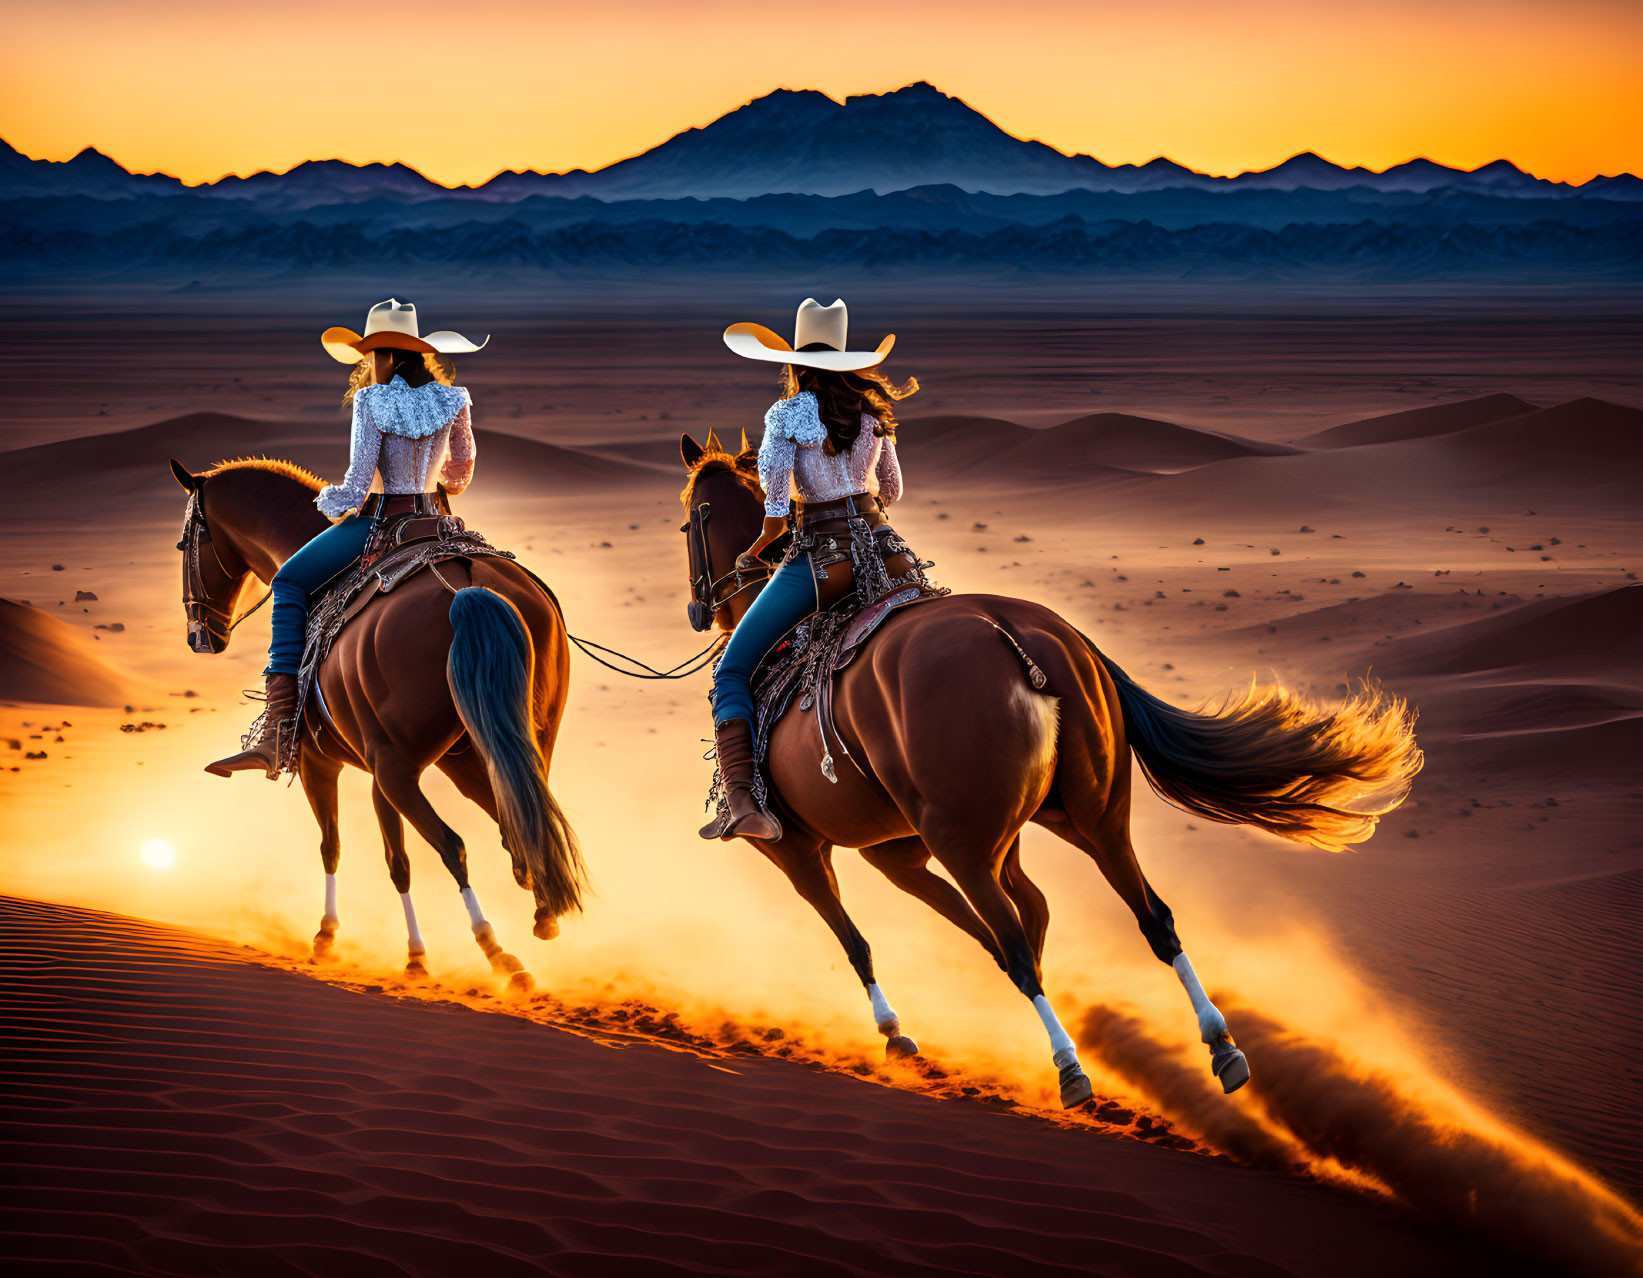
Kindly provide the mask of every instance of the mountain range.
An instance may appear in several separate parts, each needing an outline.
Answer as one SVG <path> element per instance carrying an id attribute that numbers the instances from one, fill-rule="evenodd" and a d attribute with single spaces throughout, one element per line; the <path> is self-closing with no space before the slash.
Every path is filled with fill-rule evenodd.
<path id="1" fill-rule="evenodd" d="M 504 284 L 524 271 L 587 279 L 675 271 L 945 273 L 980 270 L 1012 277 L 1131 275 L 1249 280 L 1431 280 L 1561 282 L 1567 278 L 1632 283 L 1643 277 L 1643 181 L 1626 173 L 1573 186 L 1534 177 L 1502 159 L 1469 172 L 1418 159 L 1379 172 L 1338 166 L 1307 152 L 1268 170 L 1221 178 L 1197 173 L 1167 159 L 1117 167 L 1012 136 L 963 102 L 921 82 L 889 93 L 835 100 L 815 91 L 778 90 L 645 152 L 594 172 L 506 172 L 477 187 L 446 188 L 403 164 L 352 164 L 330 159 L 190 187 L 164 174 L 135 174 L 91 148 L 62 163 L 31 159 L 0 142 L 0 265 L 13 285 L 52 289 L 73 276 L 207 288 L 352 270 L 418 280 L 442 273 Z"/>
<path id="2" fill-rule="evenodd" d="M 282 174 L 261 172 L 191 187 L 165 174 L 133 174 L 90 146 L 68 161 L 33 160 L 0 141 L 0 200 L 77 195 L 105 199 L 192 195 L 252 201 L 266 207 L 299 208 L 370 200 L 415 201 L 459 199 L 509 203 L 535 196 L 608 201 L 749 198 L 779 193 L 831 196 L 870 192 L 880 195 L 927 186 L 951 186 L 970 193 L 1047 196 L 1072 191 L 1131 193 L 1186 190 L 1219 192 L 1352 190 L 1422 194 L 1451 190 L 1495 196 L 1643 200 L 1643 180 L 1624 173 L 1573 185 L 1537 178 L 1502 158 L 1468 172 L 1419 157 L 1379 172 L 1336 164 L 1307 151 L 1269 169 L 1224 177 L 1201 174 L 1161 156 L 1143 165 L 1109 165 L 1086 154 L 1068 155 L 1044 143 L 1016 138 L 961 100 L 920 81 L 889 93 L 852 96 L 841 102 L 813 90 L 777 89 L 705 125 L 682 132 L 641 154 L 593 171 L 505 171 L 476 187 L 444 187 L 402 163 L 356 165 L 337 160 L 308 161 Z"/>

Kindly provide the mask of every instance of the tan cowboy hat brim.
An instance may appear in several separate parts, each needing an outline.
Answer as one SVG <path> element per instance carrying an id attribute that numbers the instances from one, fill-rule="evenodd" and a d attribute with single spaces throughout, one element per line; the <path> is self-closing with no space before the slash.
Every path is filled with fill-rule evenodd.
<path id="1" fill-rule="evenodd" d="M 731 325 L 724 332 L 724 341 L 728 348 L 739 356 L 762 361 L 796 365 L 838 372 L 858 371 L 876 366 L 888 356 L 895 342 L 895 335 L 887 335 L 875 351 L 794 350 L 790 343 L 773 331 L 756 323 L 744 322 Z"/>
<path id="2" fill-rule="evenodd" d="M 429 334 L 424 338 L 396 332 L 384 331 L 364 337 L 346 327 L 332 327 L 321 335 L 322 346 L 334 359 L 347 364 L 357 363 L 367 354 L 378 349 L 396 349 L 425 354 L 468 354 L 477 352 L 488 344 L 489 334 L 478 345 L 452 331 L 440 331 Z"/>

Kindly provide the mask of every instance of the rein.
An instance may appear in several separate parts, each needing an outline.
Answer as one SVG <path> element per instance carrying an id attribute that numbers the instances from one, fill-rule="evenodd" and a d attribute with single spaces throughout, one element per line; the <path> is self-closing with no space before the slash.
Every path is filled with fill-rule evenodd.
<path id="1" fill-rule="evenodd" d="M 707 667 L 729 639 L 725 636 L 716 637 L 706 648 L 667 671 L 658 671 L 635 658 L 574 635 L 568 635 L 569 639 L 587 656 L 602 666 L 619 674 L 638 679 L 650 680 L 686 678 Z M 598 653 L 605 653 L 638 667 L 638 671 L 628 670 L 603 659 Z"/>
<path id="2" fill-rule="evenodd" d="M 208 635 L 225 641 L 240 624 L 270 601 L 271 588 L 255 605 L 237 617 L 211 603 L 204 575 L 203 546 L 210 546 L 219 571 L 228 582 L 240 577 L 225 566 L 205 520 L 198 490 L 190 493 L 182 537 L 176 547 L 185 554 L 184 606 L 192 645 L 196 635 Z M 695 533 L 690 549 L 692 572 L 692 623 L 699 631 L 710 627 L 713 613 L 746 591 L 765 583 L 773 570 L 763 565 L 759 571 L 737 569 L 713 579 L 696 571 L 697 561 L 708 562 L 704 525 L 711 506 L 704 502 L 680 531 Z M 664 671 L 624 653 L 567 632 L 567 637 L 586 656 L 615 673 L 642 680 L 670 680 L 687 678 L 710 666 L 729 638 L 717 635 L 706 648 Z M 737 588 L 721 598 L 718 594 L 725 582 L 735 581 Z M 610 656 L 638 669 L 626 669 L 599 654 Z M 212 625 L 213 617 L 228 622 L 226 628 Z M 696 625 L 699 608 L 708 624 Z M 434 570 L 446 590 L 455 590 Z"/>
<path id="3" fill-rule="evenodd" d="M 716 612 L 744 593 L 763 585 L 774 572 L 767 564 L 748 570 L 738 566 L 716 578 L 712 576 L 705 526 L 711 512 L 711 503 L 703 502 L 695 507 L 680 531 L 686 535 L 692 597 L 687 612 L 692 628 L 700 632 L 710 629 Z M 570 640 L 587 656 L 606 668 L 628 677 L 649 680 L 686 678 L 708 667 L 729 640 L 727 636 L 719 635 L 703 650 L 666 671 L 657 670 L 630 656 L 574 635 L 569 635 Z M 602 652 L 638 668 L 630 671 L 603 659 Z M 728 582 L 736 587 L 727 594 L 720 593 Z"/>

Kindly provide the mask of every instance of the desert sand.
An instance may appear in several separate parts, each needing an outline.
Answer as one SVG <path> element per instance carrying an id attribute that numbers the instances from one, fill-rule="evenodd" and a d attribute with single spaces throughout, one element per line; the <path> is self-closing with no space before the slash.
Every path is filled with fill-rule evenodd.
<path id="1" fill-rule="evenodd" d="M 1203 332 L 1152 320 L 1126 329 L 1088 365 L 1153 348 L 1171 358 L 1097 386 L 1073 373 L 1091 337 L 1072 320 L 1059 342 L 1003 325 L 989 351 L 938 326 L 897 361 L 927 383 L 902 413 L 907 494 L 894 519 L 947 586 L 1027 595 L 1062 610 L 1147 688 L 1192 705 L 1259 675 L 1330 698 L 1369 673 L 1417 705 L 1427 764 L 1410 799 L 1361 850 L 1335 857 L 1191 819 L 1143 793 L 1134 816 L 1139 854 L 1255 1071 L 1246 1091 L 1225 1099 L 1209 1077 L 1184 998 L 1091 865 L 1040 830 L 1025 836 L 1025 863 L 1052 903 L 1045 983 L 1083 1045 L 1101 1105 L 1062 1116 L 1036 1017 L 974 944 L 841 851 L 843 893 L 923 1063 L 891 1068 L 843 956 L 816 917 L 752 849 L 693 838 L 707 782 L 705 684 L 635 685 L 578 658 L 553 783 L 587 849 L 595 895 L 552 944 L 537 943 L 493 829 L 440 779 L 429 796 L 467 840 L 475 885 L 502 937 L 534 971 L 542 1002 L 500 999 L 438 858 L 413 840 L 414 883 L 433 981 L 407 982 L 402 928 L 362 777 L 345 777 L 338 961 L 305 964 L 321 901 L 316 830 L 294 790 L 198 772 L 245 728 L 268 629 L 254 616 L 214 660 L 185 650 L 175 542 L 184 500 L 164 464 L 271 452 L 336 477 L 346 458 L 338 375 L 272 323 L 191 350 L 202 366 L 167 390 L 142 345 L 107 391 L 19 400 L 0 594 L 31 605 L 25 637 L 55 621 L 142 687 L 104 709 L 21 698 L 0 708 L 6 827 L 0 891 L 167 926 L 11 904 L 7 935 L 78 979 L 50 984 L 51 1032 L 76 1024 L 142 1058 L 130 1087 L 93 1060 L 86 1091 L 40 1092 L 28 1159 L 114 1142 L 69 1133 L 142 1129 L 218 1162 L 157 1206 L 112 1167 L 89 1203 L 37 1175 L 32 1213 L 87 1212 L 41 1235 L 112 1238 L 86 1258 L 158 1268 L 249 1225 L 235 1183 L 282 1191 L 254 1223 L 277 1236 L 435 1272 L 458 1241 L 504 1267 L 559 1255 L 567 1272 L 607 1272 L 612 1254 L 758 1273 L 801 1253 L 846 1270 L 945 1268 L 1002 1274 L 1032 1263 L 1090 1272 L 1454 1272 L 1465 1261 L 1600 1274 L 1637 1264 L 1643 1121 L 1637 1102 L 1643 845 L 1636 835 L 1643 676 L 1637 657 L 1643 416 L 1602 341 L 1529 353 L 1524 318 L 1503 313 L 1443 364 L 1400 321 L 1366 321 L 1355 347 L 1273 318 L 1199 358 L 1213 384 L 1200 388 L 1178 363 Z M 556 586 L 573 632 L 668 665 L 701 646 L 685 623 L 677 434 L 756 435 L 771 387 L 688 330 L 610 323 L 495 364 L 468 363 L 481 456 L 460 513 Z M 237 1068 L 188 1081 L 172 1067 L 228 1043 Z M 135 981 L 166 1011 L 143 1022 L 115 992 Z M 77 341 L 112 331 L 64 322 L 54 338 L 67 368 Z M 150 870 L 136 853 L 156 837 L 176 847 L 174 869 Z M 10 997 L 49 997 L 27 974 Z"/>
<path id="2" fill-rule="evenodd" d="M 1530 1272 L 1518 1259 L 1338 1190 L 1126 1140 L 1089 1136 L 753 1056 L 708 1056 L 630 1034 L 571 1032 L 455 1004 L 395 999 L 281 973 L 254 952 L 114 915 L 0 898 L 0 953 L 10 974 L 0 1000 L 29 1058 L 13 1065 L 6 1103 L 8 1229 L 0 1251 L 10 1262 L 66 1261 L 73 1272 L 406 1273 L 953 1273 L 1243 1274 L 1252 1272 L 1443 1273 L 1485 1260 L 1498 1273 Z"/>

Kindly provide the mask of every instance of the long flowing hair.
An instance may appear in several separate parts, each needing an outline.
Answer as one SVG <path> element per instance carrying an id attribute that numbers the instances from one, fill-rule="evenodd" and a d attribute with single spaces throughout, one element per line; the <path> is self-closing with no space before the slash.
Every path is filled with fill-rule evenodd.
<path id="1" fill-rule="evenodd" d="M 783 398 L 790 398 L 804 391 L 812 392 L 817 399 L 819 415 L 829 437 L 823 451 L 835 455 L 849 450 L 861 433 L 863 413 L 877 419 L 876 436 L 893 438 L 897 427 L 893 404 L 917 392 L 919 384 L 913 377 L 898 386 L 876 369 L 841 372 L 784 364 L 781 383 Z M 808 346 L 802 349 L 828 349 L 817 346 Z"/>
<path id="2" fill-rule="evenodd" d="M 434 382 L 446 385 L 455 385 L 455 362 L 448 357 L 432 353 L 424 354 L 396 349 L 390 351 L 392 358 L 390 381 L 396 376 L 403 378 L 410 387 L 414 388 Z M 368 354 L 351 369 L 347 391 L 343 397 L 343 404 L 351 406 L 355 394 L 363 387 L 372 383 L 373 356 Z"/>

